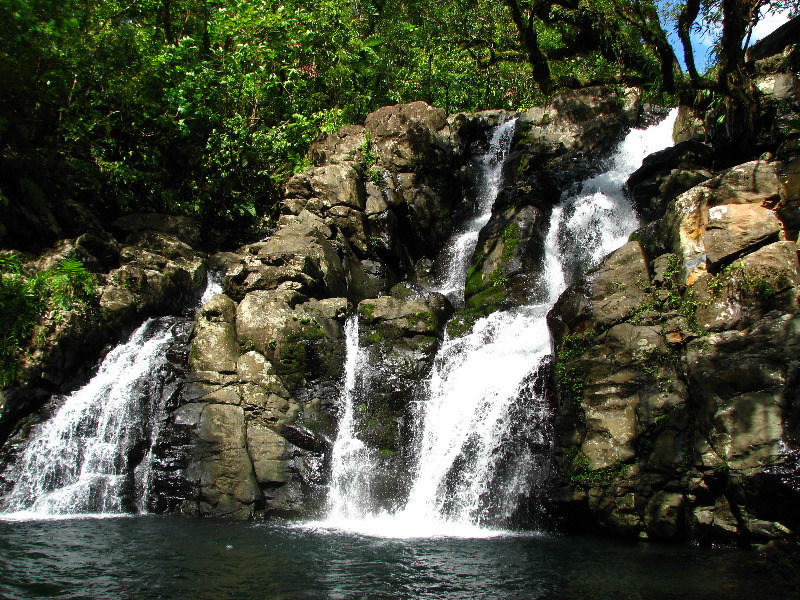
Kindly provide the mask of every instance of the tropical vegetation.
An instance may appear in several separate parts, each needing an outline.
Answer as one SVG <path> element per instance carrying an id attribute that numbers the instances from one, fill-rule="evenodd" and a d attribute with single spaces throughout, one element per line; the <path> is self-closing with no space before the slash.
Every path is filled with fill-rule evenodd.
<path id="1" fill-rule="evenodd" d="M 744 46 L 763 9 L 797 8 L 797 0 L 688 0 L 682 3 L 647 0 L 506 0 L 502 4 L 469 0 L 0 0 L 0 77 L 4 89 L 0 103 L 0 213 L 10 202 L 34 207 L 73 199 L 105 218 L 133 211 L 161 211 L 195 216 L 208 228 L 240 230 L 241 226 L 272 213 L 282 185 L 292 173 L 306 166 L 306 147 L 319 134 L 362 119 L 381 105 L 420 99 L 451 112 L 492 108 L 523 109 L 561 90 L 600 83 L 640 85 L 654 100 L 725 104 L 728 118 L 746 126 L 730 128 L 746 141 L 754 102 L 751 83 L 744 65 Z M 704 75 L 695 66 L 691 30 L 711 26 L 719 30 L 716 67 Z M 674 29 L 683 44 L 684 73 L 667 35 Z"/>

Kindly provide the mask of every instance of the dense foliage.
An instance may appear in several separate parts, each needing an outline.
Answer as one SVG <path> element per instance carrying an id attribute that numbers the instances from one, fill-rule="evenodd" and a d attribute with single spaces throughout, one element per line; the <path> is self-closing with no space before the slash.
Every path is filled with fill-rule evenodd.
<path id="1" fill-rule="evenodd" d="M 0 337 L 0 387 L 9 385 L 16 379 L 21 355 L 38 326 L 40 335 L 47 335 L 48 327 L 42 324 L 42 317 L 50 313 L 49 323 L 51 328 L 59 318 L 59 311 L 70 310 L 87 313 L 92 311 L 96 293 L 94 279 L 79 260 L 71 259 L 61 260 L 54 268 L 26 274 L 19 256 L 14 254 L 2 254 L 0 258 L 0 322 L 4 323 Z"/>
<path id="2" fill-rule="evenodd" d="M 163 211 L 193 215 L 216 229 L 270 213 L 282 182 L 304 164 L 306 147 L 321 132 L 363 119 L 366 114 L 382 105 L 421 99 L 450 111 L 526 107 L 561 89 L 601 82 L 636 83 L 655 95 L 675 92 L 683 79 L 656 10 L 659 4 L 650 0 L 506 0 L 503 4 L 471 0 L 77 0 L 0 0 L 0 77 L 4 89 L 0 107 L 0 209 L 10 202 L 33 209 L 71 198 L 108 217 L 131 211 Z M 683 32 L 711 16 L 726 24 L 735 18 L 753 24 L 761 7 L 795 2 L 691 0 L 668 3 L 666 11 Z M 734 65 L 713 82 L 689 67 L 689 85 L 731 96 L 740 58 L 733 49 L 746 33 L 726 26 L 719 47 L 723 65 Z"/>

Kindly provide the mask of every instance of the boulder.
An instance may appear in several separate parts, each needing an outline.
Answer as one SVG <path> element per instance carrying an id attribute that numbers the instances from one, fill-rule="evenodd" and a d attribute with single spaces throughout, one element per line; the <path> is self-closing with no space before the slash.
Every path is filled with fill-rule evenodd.
<path id="1" fill-rule="evenodd" d="M 719 261 L 729 260 L 744 251 L 777 238 L 779 224 L 771 211 L 781 200 L 781 187 L 773 166 L 763 161 L 753 161 L 729 169 L 681 194 L 669 203 L 665 215 L 658 224 L 660 245 L 682 257 L 685 282 L 691 284 L 709 271 L 706 249 L 706 241 L 711 214 L 714 218 L 709 239 L 712 250 L 711 268 L 719 268 Z M 755 205 L 750 208 L 730 209 L 730 205 Z M 758 226 L 751 232 L 757 222 Z"/>
<path id="2" fill-rule="evenodd" d="M 667 203 L 680 194 L 710 178 L 712 174 L 710 170 L 713 158 L 711 146 L 695 140 L 688 140 L 652 154 L 645 158 L 641 166 L 627 179 L 626 186 L 630 193 L 636 209 L 644 222 L 652 221 L 661 217 L 666 209 Z"/>
<path id="3" fill-rule="evenodd" d="M 720 332 L 691 342 L 686 350 L 687 372 L 694 394 L 700 403 L 700 427 L 710 447 L 700 458 L 705 461 L 710 460 L 712 469 L 721 460 L 727 469 L 747 469 L 765 465 L 779 453 L 783 432 L 783 403 L 788 391 L 787 386 L 793 377 L 793 364 L 800 341 L 800 319 L 789 314 L 781 316 L 768 316 L 746 329 Z"/>
<path id="4" fill-rule="evenodd" d="M 559 336 L 601 331 L 632 316 L 648 302 L 650 297 L 645 288 L 651 281 L 647 262 L 639 242 L 631 241 L 612 253 L 597 267 L 562 294 L 548 317 L 548 321 L 552 330 Z"/>
<path id="5" fill-rule="evenodd" d="M 347 125 L 338 129 L 334 134 L 323 134 L 310 145 L 308 155 L 313 165 L 319 167 L 339 163 L 344 161 L 361 162 L 363 158 L 365 139 L 365 130 L 363 126 L 357 125 Z"/>
<path id="6" fill-rule="evenodd" d="M 445 142 L 447 134 L 447 116 L 444 110 L 432 107 L 419 101 L 408 104 L 383 107 L 368 115 L 365 122 L 365 129 L 380 165 L 392 172 L 412 172 L 435 168 L 448 160 L 448 150 Z"/>
<path id="7" fill-rule="evenodd" d="M 239 347 L 236 336 L 235 325 L 236 304 L 226 296 L 221 294 L 217 294 L 198 310 L 198 316 L 189 357 L 189 368 L 194 371 L 215 371 L 225 373 L 232 373 L 237 371 L 237 360 L 239 356 Z"/>
<path id="8" fill-rule="evenodd" d="M 745 204 L 722 204 L 708 209 L 708 221 L 703 241 L 709 266 L 714 269 L 749 251 L 770 241 L 777 241 L 783 226 L 774 212 L 759 205 Z"/>

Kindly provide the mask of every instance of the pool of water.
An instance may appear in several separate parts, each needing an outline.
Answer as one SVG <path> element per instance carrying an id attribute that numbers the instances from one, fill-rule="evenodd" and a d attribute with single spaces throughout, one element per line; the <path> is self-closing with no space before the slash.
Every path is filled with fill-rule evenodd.
<path id="1" fill-rule="evenodd" d="M 767 567 L 751 552 L 639 543 L 624 543 L 601 539 L 544 535 L 502 535 L 485 538 L 442 538 L 396 539 L 358 535 L 281 523 L 258 524 L 146 516 L 125 518 L 0 521 L 0 597 L 10 599 L 42 598 L 139 599 L 349 599 L 353 598 L 464 599 L 701 599 L 798 598 L 797 583 L 790 578 L 792 568 Z"/>

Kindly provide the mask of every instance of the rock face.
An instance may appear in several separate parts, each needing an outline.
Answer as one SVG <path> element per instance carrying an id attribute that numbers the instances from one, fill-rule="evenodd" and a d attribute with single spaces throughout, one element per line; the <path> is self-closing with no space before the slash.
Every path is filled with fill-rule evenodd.
<path id="1" fill-rule="evenodd" d="M 396 492 L 404 487 L 412 439 L 410 406 L 428 377 L 446 322 L 454 310 L 447 299 L 420 284 L 456 223 L 472 210 L 463 200 L 468 190 L 470 153 L 486 150 L 489 130 L 507 118 L 501 111 L 447 117 L 443 111 L 418 102 L 383 108 L 368 116 L 364 127 L 348 126 L 317 141 L 308 153 L 315 166 L 288 181 L 277 229 L 269 239 L 239 249 L 229 261 L 223 292 L 199 310 L 189 358 L 189 378 L 180 404 L 170 415 L 171 446 L 186 449 L 172 456 L 175 471 L 184 473 L 186 493 L 164 492 L 161 509 L 197 514 L 248 517 L 257 514 L 311 514 L 318 506 L 326 476 L 326 453 L 336 433 L 345 345 L 343 325 L 354 312 L 360 323 L 360 357 L 375 367 L 363 371 L 356 420 L 360 438 L 379 455 L 389 476 L 381 485 Z M 547 158 L 552 181 L 567 179 L 577 157 L 607 149 L 613 142 L 599 132 L 619 134 L 633 121 L 639 106 L 628 96 L 594 90 L 582 95 L 558 97 L 545 112 L 526 116 L 517 151 L 519 169 L 532 180 L 538 177 L 530 153 Z M 500 286 L 517 305 L 528 298 L 527 276 L 539 267 L 542 219 L 559 195 L 550 186 L 545 197 L 530 192 L 534 183 L 525 183 L 523 192 L 516 186 L 499 206 L 483 242 L 486 249 L 476 273 L 503 272 Z M 505 302 L 489 303 L 485 296 L 478 306 L 487 312 Z M 521 283 L 510 283 L 511 268 Z"/>
<path id="2" fill-rule="evenodd" d="M 361 359 L 374 367 L 363 370 L 356 427 L 362 440 L 381 457 L 387 476 L 378 484 L 396 495 L 408 478 L 410 403 L 419 398 L 443 335 L 459 336 L 480 315 L 540 299 L 543 246 L 550 213 L 565 189 L 599 169 L 604 156 L 641 114 L 635 91 L 595 88 L 560 96 L 519 116 L 505 189 L 500 193 L 471 261 L 462 311 L 424 285 L 443 244 L 470 210 L 470 156 L 487 148 L 489 130 L 510 116 L 502 111 L 451 115 L 420 102 L 383 108 L 368 116 L 364 126 L 347 126 L 316 141 L 308 153 L 313 167 L 288 180 L 276 228 L 268 238 L 210 258 L 196 251 L 197 228 L 191 221 L 159 215 L 131 215 L 113 224 L 117 239 L 92 220 L 81 237 L 65 241 L 36 260 L 41 268 L 77 256 L 97 275 L 103 319 L 96 323 L 67 316 L 24 367 L 25 385 L 1 392 L 0 436 L 44 401 L 99 346 L 143 317 L 186 307 L 209 266 L 226 271 L 222 291 L 196 310 L 193 331 L 183 330 L 186 372 L 182 382 L 170 381 L 166 414 L 157 446 L 153 511 L 209 516 L 313 515 L 321 506 L 338 419 L 348 318 L 358 318 Z M 649 158 L 627 183 L 644 225 L 626 243 L 564 293 L 548 317 L 555 345 L 555 455 L 558 465 L 551 510 L 567 527 L 594 528 L 628 537 L 749 543 L 798 535 L 797 445 L 800 434 L 800 269 L 796 237 L 800 226 L 800 167 L 792 139 L 781 133 L 779 150 L 743 164 L 720 171 L 702 123 L 684 110 L 679 145 Z M 796 48 L 787 48 L 782 58 L 757 64 L 769 110 L 796 96 L 793 80 L 773 76 L 796 58 Z"/>
<path id="3" fill-rule="evenodd" d="M 800 282 L 796 237 L 778 216 L 790 210 L 796 193 L 787 191 L 776 174 L 786 166 L 758 159 L 715 174 L 705 171 L 702 146 L 689 141 L 650 159 L 628 182 L 643 213 L 654 220 L 563 295 L 548 317 L 556 344 L 558 459 L 562 469 L 554 510 L 579 527 L 595 527 L 622 536 L 732 543 L 760 543 L 777 538 L 791 538 L 800 524 L 796 510 L 800 488 L 785 476 L 796 468 L 791 448 L 797 443 L 798 347 L 800 340 Z M 701 181 L 682 191 L 694 178 Z"/>
<path id="4" fill-rule="evenodd" d="M 228 255 L 223 291 L 199 310 L 189 356 L 189 376 L 178 406 L 170 413 L 166 445 L 184 450 L 165 454 L 176 472 L 183 473 L 183 493 L 164 488 L 159 510 L 243 518 L 259 514 L 309 514 L 319 507 L 326 475 L 326 453 L 336 432 L 339 393 L 345 356 L 344 323 L 355 312 L 363 323 L 362 343 L 379 368 L 368 383 L 371 400 L 361 416 L 367 442 L 383 452 L 400 455 L 410 435 L 397 426 L 430 367 L 451 306 L 443 296 L 395 283 L 414 274 L 414 261 L 434 256 L 450 233 L 463 196 L 461 167 L 468 145 L 495 123 L 486 115 L 448 119 L 444 112 L 420 102 L 381 109 L 367 118 L 365 127 L 348 126 L 316 142 L 309 152 L 315 167 L 289 180 L 278 226 L 273 236 Z"/>

